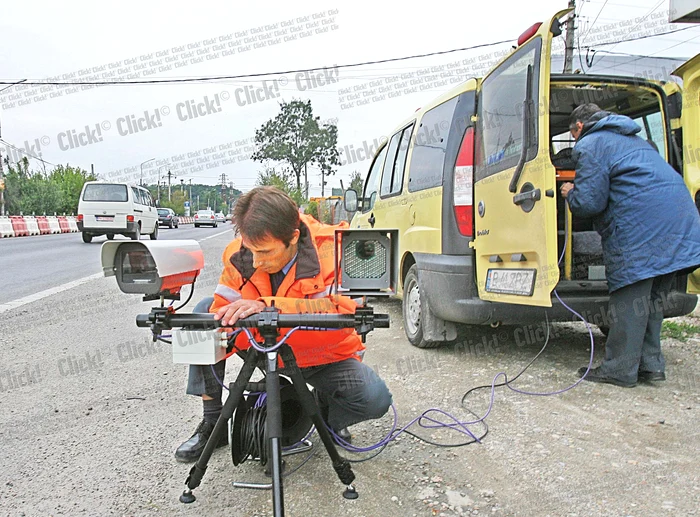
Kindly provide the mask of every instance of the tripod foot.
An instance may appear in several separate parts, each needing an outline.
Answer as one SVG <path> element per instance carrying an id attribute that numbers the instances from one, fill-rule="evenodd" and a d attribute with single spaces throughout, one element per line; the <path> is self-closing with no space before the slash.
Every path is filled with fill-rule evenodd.
<path id="1" fill-rule="evenodd" d="M 353 500 L 358 498 L 359 496 L 358 492 L 356 490 L 353 485 L 348 485 L 343 493 L 343 497 L 347 499 Z"/>
<path id="2" fill-rule="evenodd" d="M 179 501 L 186 504 L 194 502 L 196 498 L 190 489 L 185 489 L 184 491 L 179 498 Z"/>

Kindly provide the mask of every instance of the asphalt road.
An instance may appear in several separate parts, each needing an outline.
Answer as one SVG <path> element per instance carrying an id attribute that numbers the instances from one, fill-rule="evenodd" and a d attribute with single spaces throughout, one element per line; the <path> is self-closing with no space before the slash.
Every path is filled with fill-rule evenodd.
<path id="1" fill-rule="evenodd" d="M 80 233 L 57 234 L 0 239 L 0 307 L 4 304 L 40 293 L 48 289 L 56 288 L 102 272 L 100 260 L 100 251 L 102 243 L 107 241 L 106 237 L 97 237 L 89 244 L 84 243 Z M 158 240 L 190 239 L 200 240 L 226 231 L 231 232 L 231 223 L 221 223 L 218 228 L 206 227 L 194 228 L 192 224 L 182 225 L 175 229 L 160 227 Z M 121 236 L 116 236 L 115 240 L 129 240 Z M 149 240 L 148 236 L 143 236 L 141 240 Z"/>

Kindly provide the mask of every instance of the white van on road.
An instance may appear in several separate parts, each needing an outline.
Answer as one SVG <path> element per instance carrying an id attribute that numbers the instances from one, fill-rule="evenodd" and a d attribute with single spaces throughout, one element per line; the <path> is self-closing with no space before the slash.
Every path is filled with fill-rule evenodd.
<path id="1" fill-rule="evenodd" d="M 158 216 L 156 203 L 148 190 L 142 187 L 125 183 L 91 181 L 84 184 L 79 201 L 77 226 L 85 243 L 90 243 L 94 236 L 106 235 L 109 240 L 113 239 L 115 235 L 120 234 L 135 240 L 139 240 L 142 233 L 148 234 L 152 240 L 156 240 L 158 236 Z"/>

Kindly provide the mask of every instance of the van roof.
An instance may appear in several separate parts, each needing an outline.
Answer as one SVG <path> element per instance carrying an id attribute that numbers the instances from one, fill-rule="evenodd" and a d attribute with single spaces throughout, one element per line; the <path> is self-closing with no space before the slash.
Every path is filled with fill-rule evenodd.
<path id="1" fill-rule="evenodd" d="M 476 90 L 481 80 L 478 78 L 471 78 L 458 84 L 446 92 L 434 98 L 428 103 L 417 110 L 413 114 L 406 118 L 399 124 L 394 127 L 387 139 L 386 144 L 390 140 L 391 136 L 414 120 L 421 118 L 428 111 L 448 100 L 464 92 Z M 375 157 L 381 149 L 385 146 L 381 145 L 375 153 Z"/>

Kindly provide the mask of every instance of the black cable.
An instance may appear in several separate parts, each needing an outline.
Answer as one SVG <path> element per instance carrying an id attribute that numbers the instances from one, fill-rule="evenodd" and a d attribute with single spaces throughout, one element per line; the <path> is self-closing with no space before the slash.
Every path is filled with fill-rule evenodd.
<path id="1" fill-rule="evenodd" d="M 661 33 L 642 36 L 616 41 L 600 43 L 592 45 L 583 46 L 583 48 L 590 49 L 601 46 L 612 45 L 649 38 L 661 36 L 683 31 L 696 28 L 698 27 L 686 27 L 684 28 L 678 29 Z"/>
<path id="2" fill-rule="evenodd" d="M 52 165 L 52 166 L 56 167 L 58 166 L 41 158 L 37 156 L 27 153 L 26 149 L 21 149 L 6 141 L 0 138 L 0 142 L 4 143 L 5 144 L 30 158 L 38 160 L 46 164 Z"/>
<path id="3" fill-rule="evenodd" d="M 537 359 L 544 351 L 548 344 L 550 336 L 549 328 L 549 324 L 546 311 L 545 312 L 545 316 L 547 323 L 547 335 L 543 346 L 539 352 L 532 359 L 513 379 L 509 380 L 504 372 L 505 381 L 501 383 L 491 384 L 478 386 L 467 391 L 463 396 L 461 400 L 462 407 L 470 412 L 472 411 L 464 406 L 464 402 L 467 396 L 472 392 L 476 390 L 490 387 L 493 388 L 509 385 L 520 377 Z"/>
<path id="4" fill-rule="evenodd" d="M 231 76 L 209 76 L 180 79 L 167 79 L 143 81 L 106 81 L 78 82 L 74 81 L 58 82 L 28 82 L 26 81 L 22 84 L 35 86 L 42 85 L 131 85 L 164 84 L 175 83 L 202 82 L 248 78 L 251 77 L 260 77 L 290 74 L 328 69 L 329 66 L 303 69 L 273 72 L 264 73 L 246 74 Z M 341 65 L 333 65 L 334 69 L 346 68 L 421 58 L 469 50 L 508 43 L 512 43 L 512 39 L 507 40 L 461 48 L 403 57 Z M 0 84 L 16 84 L 16 81 L 0 81 Z"/>
<path id="5" fill-rule="evenodd" d="M 192 280 L 191 289 L 189 295 L 186 301 L 180 306 L 174 309 L 175 313 L 181 309 L 187 305 L 191 299 L 193 295 L 195 286 L 196 279 L 197 279 L 201 271 L 197 271 L 196 275 L 193 281 Z"/>

